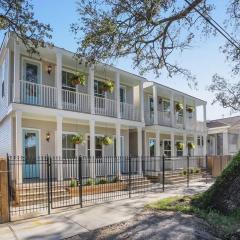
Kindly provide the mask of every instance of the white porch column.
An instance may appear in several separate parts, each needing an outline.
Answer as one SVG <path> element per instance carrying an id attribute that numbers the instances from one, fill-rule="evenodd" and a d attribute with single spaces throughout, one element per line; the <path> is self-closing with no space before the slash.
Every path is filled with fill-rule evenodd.
<path id="1" fill-rule="evenodd" d="M 62 54 L 61 52 L 57 52 L 56 55 L 56 61 L 55 78 L 55 82 L 57 89 L 57 105 L 59 109 L 62 109 Z"/>
<path id="2" fill-rule="evenodd" d="M 187 116 L 186 112 L 187 114 L 186 107 L 186 96 L 184 96 L 183 101 L 183 119 L 184 123 L 183 121 L 184 127 L 185 130 L 187 127 Z"/>
<path id="3" fill-rule="evenodd" d="M 89 67 L 88 74 L 88 93 L 90 96 L 90 110 L 91 114 L 95 114 L 95 106 L 94 91 L 94 65 L 92 65 Z"/>
<path id="4" fill-rule="evenodd" d="M 188 153 L 187 148 L 187 135 L 185 132 L 183 135 L 183 142 L 184 146 L 183 153 L 184 156 L 187 156 Z"/>
<path id="5" fill-rule="evenodd" d="M 140 118 L 141 122 L 142 122 L 146 121 L 144 119 L 144 95 L 143 86 L 143 82 L 140 82 L 139 85 L 139 93 L 140 109 Z"/>
<path id="6" fill-rule="evenodd" d="M 63 119 L 62 116 L 58 115 L 57 114 L 56 121 L 57 125 L 56 134 L 55 142 L 56 150 L 55 148 L 57 158 L 59 159 L 58 164 L 58 180 L 60 180 L 60 182 L 63 178 L 63 172 L 62 155 L 62 132 L 63 132 L 62 123 Z"/>
<path id="7" fill-rule="evenodd" d="M 155 156 L 159 157 L 160 155 L 160 132 L 158 129 L 156 132 L 156 149 Z"/>
<path id="8" fill-rule="evenodd" d="M 173 93 L 171 93 L 170 102 L 171 116 L 171 124 L 173 128 L 175 125 L 175 110 L 174 101 L 174 97 Z"/>
<path id="9" fill-rule="evenodd" d="M 20 48 L 19 44 L 15 39 L 14 44 L 14 74 L 13 81 L 14 79 L 13 94 L 13 102 L 20 102 Z"/>
<path id="10" fill-rule="evenodd" d="M 228 140 L 228 133 L 227 129 L 224 133 L 223 131 L 223 155 L 229 155 L 229 146 L 228 143 L 229 145 Z"/>
<path id="11" fill-rule="evenodd" d="M 198 140 L 198 135 L 196 132 L 194 135 L 194 143 L 195 147 L 194 152 L 194 156 L 198 156 L 198 145 L 197 138 Z"/>
<path id="12" fill-rule="evenodd" d="M 160 160 L 160 132 L 158 129 L 156 132 L 156 149 L 155 154 L 156 158 L 155 161 L 155 165 L 157 173 L 159 172 L 161 168 L 160 163 L 161 165 Z"/>
<path id="13" fill-rule="evenodd" d="M 171 157 L 174 157 L 176 155 L 175 152 L 175 141 L 174 134 L 175 133 L 171 132 Z"/>
<path id="14" fill-rule="evenodd" d="M 203 155 L 206 156 L 207 154 L 207 135 L 205 132 L 203 135 Z"/>
<path id="15" fill-rule="evenodd" d="M 138 137 L 137 135 L 138 152 L 138 161 L 139 159 L 138 166 L 138 173 L 141 174 L 142 174 L 142 127 L 138 127 L 137 129 L 137 133 Z"/>
<path id="16" fill-rule="evenodd" d="M 204 104 L 203 107 L 203 115 L 204 127 L 206 127 L 206 104 Z"/>
<path id="17" fill-rule="evenodd" d="M 158 108 L 157 93 L 157 86 L 155 85 L 153 85 L 153 97 L 154 113 L 154 125 L 158 125 Z"/>
<path id="18" fill-rule="evenodd" d="M 117 122 L 115 128 L 116 126 L 116 155 L 118 160 L 117 165 L 117 170 L 119 177 L 121 173 L 121 165 L 120 167 L 121 161 L 121 156 L 122 158 L 121 151 L 121 125 L 118 123 Z"/>
<path id="19" fill-rule="evenodd" d="M 22 182 L 23 174 L 22 176 L 22 171 L 23 165 L 22 167 L 23 162 L 21 160 L 23 155 L 22 148 L 23 150 L 22 133 L 22 112 L 20 111 L 16 111 L 15 115 L 16 119 L 15 118 L 16 124 L 16 157 L 20 158 L 16 169 L 16 176 L 17 184 L 21 184 Z"/>
<path id="20" fill-rule="evenodd" d="M 117 118 L 121 118 L 120 103 L 120 74 L 118 70 L 115 74 L 115 98 L 116 104 Z"/>
<path id="21" fill-rule="evenodd" d="M 89 122 L 90 138 L 90 159 L 91 157 L 90 162 L 90 174 L 91 178 L 95 178 L 96 174 L 95 165 L 95 120 L 90 120 Z"/>

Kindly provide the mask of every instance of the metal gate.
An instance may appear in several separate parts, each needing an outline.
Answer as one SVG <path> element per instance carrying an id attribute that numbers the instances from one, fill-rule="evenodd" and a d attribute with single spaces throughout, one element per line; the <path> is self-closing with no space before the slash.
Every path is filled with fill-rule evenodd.
<path id="1" fill-rule="evenodd" d="M 37 216 L 44 214 L 49 214 L 54 210 L 78 205 L 81 207 L 127 198 L 141 194 L 146 194 L 152 191 L 162 192 L 167 187 L 175 186 L 177 183 L 170 184 L 168 180 L 175 179 L 176 174 L 178 178 L 183 177 L 183 184 L 189 185 L 189 182 L 194 180 L 192 172 L 203 171 L 206 158 L 202 156 L 198 157 L 188 157 L 165 158 L 164 156 L 158 157 L 115 157 L 115 156 L 96 158 L 92 158 L 84 156 L 68 159 L 64 159 L 54 156 L 43 156 L 33 160 L 30 162 L 39 164 L 39 177 L 35 177 L 34 172 L 35 166 L 31 166 L 28 161 L 28 173 L 27 178 L 23 176 L 26 160 L 24 157 L 16 157 L 8 156 L 9 184 L 10 210 L 10 219 L 13 220 Z"/>

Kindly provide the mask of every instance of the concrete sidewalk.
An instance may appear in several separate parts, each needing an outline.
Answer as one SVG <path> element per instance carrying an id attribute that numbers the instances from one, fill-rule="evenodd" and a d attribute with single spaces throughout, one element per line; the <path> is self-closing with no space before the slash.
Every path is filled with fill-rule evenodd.
<path id="1" fill-rule="evenodd" d="M 153 201 L 171 196 L 182 195 L 189 195 L 201 192 L 207 189 L 212 183 L 197 182 L 192 184 L 188 189 L 184 186 L 167 190 L 163 193 L 146 193 L 134 198 L 121 200 L 88 207 L 50 215 L 27 220 L 0 225 L 0 240 L 9 240 L 48 239 L 62 239 L 76 235 L 80 233 L 128 220 L 140 212 L 147 203 Z"/>

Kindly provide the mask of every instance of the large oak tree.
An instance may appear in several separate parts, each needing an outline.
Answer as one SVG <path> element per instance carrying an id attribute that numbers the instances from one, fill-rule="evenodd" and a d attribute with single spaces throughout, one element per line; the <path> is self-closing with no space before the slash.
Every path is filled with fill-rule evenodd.
<path id="1" fill-rule="evenodd" d="M 31 1 L 25 0 L 0 0 L 0 32 L 7 32 L 9 31 L 15 33 L 18 38 L 24 43 L 28 51 L 32 53 L 36 53 L 39 46 L 44 46 L 44 42 L 51 40 L 51 32 L 52 30 L 49 24 L 42 23 L 35 18 Z"/>

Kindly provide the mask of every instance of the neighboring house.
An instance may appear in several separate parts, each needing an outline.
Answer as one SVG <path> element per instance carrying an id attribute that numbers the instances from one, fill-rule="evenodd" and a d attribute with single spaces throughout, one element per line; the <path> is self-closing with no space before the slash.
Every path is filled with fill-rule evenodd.
<path id="1" fill-rule="evenodd" d="M 117 68 L 99 63 L 89 68 L 83 64 L 79 64 L 73 59 L 74 54 L 62 48 L 54 47 L 39 48 L 39 55 L 29 56 L 23 44 L 11 35 L 6 35 L 1 48 L 0 57 L 0 137 L 0 155 L 7 154 L 26 157 L 25 164 L 36 164 L 35 156 L 48 154 L 65 159 L 80 155 L 100 158 L 104 156 L 159 156 L 163 154 L 170 156 L 179 156 L 188 154 L 201 155 L 206 155 L 206 102 L 178 91 L 153 82 L 149 82 L 144 78 L 127 72 Z M 71 80 L 72 76 L 78 70 L 87 76 L 86 86 L 74 85 Z M 107 80 L 113 80 L 115 85 L 113 93 L 102 91 L 102 82 Z M 79 133 L 85 136 L 85 144 L 75 145 L 71 140 L 74 135 Z M 108 146 L 100 144 L 98 139 L 104 136 L 111 136 L 114 140 L 113 144 Z M 202 105 L 202 122 L 197 122 L 197 108 Z M 176 143 L 183 142 L 186 146 L 181 150 L 176 149 Z M 188 143 L 194 143 L 196 147 L 194 151 L 186 148 Z M 179 103 L 184 107 L 177 111 Z M 38 174 L 37 167 L 35 173 Z"/>
<path id="2" fill-rule="evenodd" d="M 208 133 L 208 140 L 207 151 L 208 155 L 231 155 L 235 154 L 239 151 L 240 145 L 240 116 L 235 116 L 237 117 L 232 117 L 219 119 L 210 121 L 207 121 Z"/>

